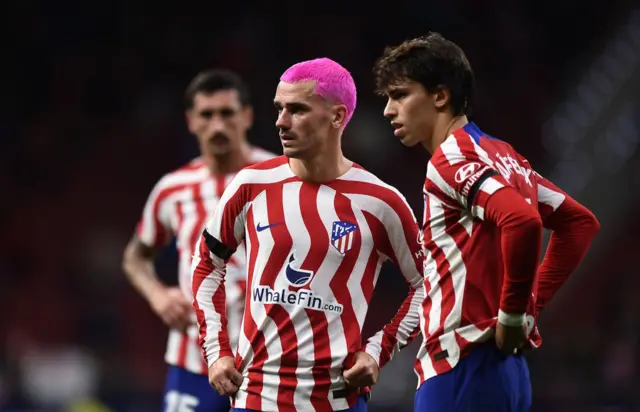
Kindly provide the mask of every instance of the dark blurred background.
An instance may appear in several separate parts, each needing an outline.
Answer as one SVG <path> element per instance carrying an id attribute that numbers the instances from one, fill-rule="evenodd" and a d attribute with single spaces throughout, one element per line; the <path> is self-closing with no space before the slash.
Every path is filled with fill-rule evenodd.
<path id="1" fill-rule="evenodd" d="M 640 8 L 630 0 L 481 1 L 461 0 L 411 2 L 400 0 L 375 5 L 362 1 L 323 3 L 185 1 L 171 3 L 58 1 L 45 4 L 31 1 L 5 3 L 0 14 L 3 48 L 0 123 L 0 411 L 159 411 L 164 380 L 166 329 L 126 281 L 120 267 L 122 253 L 153 185 L 162 175 L 198 155 L 195 140 L 185 128 L 181 92 L 198 70 L 224 66 L 242 74 L 252 87 L 256 121 L 250 136 L 253 143 L 281 154 L 272 100 L 279 76 L 291 63 L 327 55 L 351 70 L 359 88 L 358 108 L 344 138 L 345 154 L 403 191 L 418 217 L 422 216 L 421 188 L 428 158 L 425 151 L 405 149 L 397 142 L 382 115 L 384 101 L 373 94 L 371 66 L 384 47 L 433 29 L 464 48 L 478 78 L 473 118 L 486 132 L 512 143 L 543 174 L 593 210 L 603 227 L 585 262 L 541 317 L 542 347 L 529 356 L 534 392 L 534 411 L 640 411 L 640 275 L 636 258 L 640 251 L 638 207 L 640 203 Z M 417 345 L 413 345 L 383 370 L 381 383 L 374 388 L 370 411 L 411 411 L 416 382 L 411 368 Z M 393 315 L 406 289 L 393 268 L 384 268 L 365 331 L 369 335 Z M 160 256 L 159 271 L 167 282 L 176 284 L 176 253 L 169 248 Z"/>

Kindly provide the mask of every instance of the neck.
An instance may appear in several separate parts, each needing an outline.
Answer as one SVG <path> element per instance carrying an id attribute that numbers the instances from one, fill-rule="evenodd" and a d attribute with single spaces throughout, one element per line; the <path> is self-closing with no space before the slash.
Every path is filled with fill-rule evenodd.
<path id="1" fill-rule="evenodd" d="M 237 172 L 247 165 L 249 162 L 251 149 L 248 143 L 243 142 L 239 150 L 234 150 L 222 156 L 218 156 L 205 154 L 202 157 L 209 169 L 214 176 L 223 176 L 228 174 Z"/>
<path id="2" fill-rule="evenodd" d="M 353 166 L 353 162 L 344 157 L 343 153 L 339 145 L 328 150 L 322 151 L 315 156 L 306 159 L 294 158 L 290 158 L 289 162 L 291 169 L 296 176 L 303 180 L 319 183 L 326 182 L 334 180 L 343 175 Z"/>
<path id="3" fill-rule="evenodd" d="M 431 134 L 431 139 L 425 140 L 422 143 L 426 150 L 432 155 L 437 149 L 447 138 L 451 132 L 467 124 L 468 122 L 466 115 L 454 116 L 443 113 L 436 121 Z"/>

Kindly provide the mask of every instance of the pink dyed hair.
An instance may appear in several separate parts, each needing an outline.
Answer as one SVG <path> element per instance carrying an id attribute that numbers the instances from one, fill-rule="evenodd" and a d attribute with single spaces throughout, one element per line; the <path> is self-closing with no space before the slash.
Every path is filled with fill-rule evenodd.
<path id="1" fill-rule="evenodd" d="M 287 69 L 280 78 L 281 82 L 294 83 L 308 81 L 316 81 L 316 85 L 313 92 L 328 101 L 335 102 L 345 105 L 347 111 L 344 126 L 348 124 L 354 112 L 356 106 L 357 94 L 355 83 L 349 71 L 338 63 L 328 58 L 318 58 L 313 60 L 303 61 L 295 64 Z"/>

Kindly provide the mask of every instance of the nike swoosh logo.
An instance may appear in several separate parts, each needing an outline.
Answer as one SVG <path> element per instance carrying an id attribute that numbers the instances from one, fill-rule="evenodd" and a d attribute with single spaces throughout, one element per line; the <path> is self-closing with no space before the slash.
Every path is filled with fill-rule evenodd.
<path id="1" fill-rule="evenodd" d="M 257 232 L 260 232 L 268 229 L 275 226 L 283 224 L 281 223 L 275 223 L 264 226 L 261 226 L 261 225 L 259 222 L 256 228 Z"/>

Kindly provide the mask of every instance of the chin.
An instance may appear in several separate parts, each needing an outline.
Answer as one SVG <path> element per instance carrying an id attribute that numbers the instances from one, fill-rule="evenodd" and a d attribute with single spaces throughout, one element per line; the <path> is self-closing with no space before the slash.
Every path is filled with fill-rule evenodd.
<path id="1" fill-rule="evenodd" d="M 405 146 L 408 147 L 413 147 L 419 143 L 419 140 L 414 138 L 409 134 L 400 138 L 401 143 Z"/>
<path id="2" fill-rule="evenodd" d="M 207 152 L 209 155 L 218 157 L 227 155 L 232 151 L 230 145 L 210 144 L 207 148 Z"/>
<path id="3" fill-rule="evenodd" d="M 300 158 L 301 152 L 301 151 L 295 149 L 290 147 L 283 147 L 283 155 L 289 158 Z"/>

